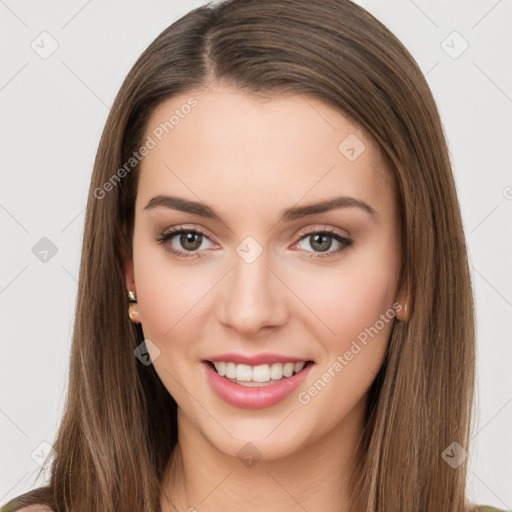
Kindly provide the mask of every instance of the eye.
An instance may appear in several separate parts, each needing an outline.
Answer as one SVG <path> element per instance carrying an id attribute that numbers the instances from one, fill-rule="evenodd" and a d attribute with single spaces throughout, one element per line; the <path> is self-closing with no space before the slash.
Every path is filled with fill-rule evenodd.
<path id="1" fill-rule="evenodd" d="M 182 226 L 176 226 L 157 234 L 154 240 L 164 247 L 165 250 L 178 258 L 184 259 L 189 258 L 198 258 L 205 255 L 203 251 L 207 249 L 203 244 L 206 241 L 213 243 L 206 234 L 196 229 L 186 228 Z M 294 245 L 301 246 L 299 245 L 309 239 L 308 245 L 314 251 L 310 251 L 306 248 L 302 247 L 306 252 L 310 252 L 309 258 L 321 258 L 333 256 L 348 247 L 352 245 L 353 241 L 330 228 L 323 228 L 299 234 L 300 240 Z M 338 244 L 338 248 L 334 250 L 330 250 L 333 245 L 333 240 Z M 176 247 L 177 244 L 182 247 Z"/>
<path id="2" fill-rule="evenodd" d="M 308 241 L 307 245 L 313 250 L 309 256 L 311 258 L 318 258 L 329 257 L 342 251 L 346 248 L 352 245 L 353 241 L 337 232 L 333 229 L 326 228 L 321 230 L 312 230 L 306 233 L 301 233 L 301 238 L 296 245 L 298 245 L 303 242 Z M 338 244 L 338 248 L 331 251 L 330 250 L 333 245 L 333 240 L 335 241 L 335 245 Z"/>
<path id="3" fill-rule="evenodd" d="M 208 241 L 212 242 L 205 234 L 198 230 L 194 229 L 186 229 L 180 225 L 169 229 L 164 232 L 157 235 L 154 240 L 159 243 L 169 252 L 175 256 L 182 259 L 193 257 L 193 258 L 202 257 L 201 251 L 207 249 L 203 246 L 203 242 Z M 176 248 L 173 244 L 173 239 L 177 239 L 174 243 L 179 245 L 184 249 Z"/>

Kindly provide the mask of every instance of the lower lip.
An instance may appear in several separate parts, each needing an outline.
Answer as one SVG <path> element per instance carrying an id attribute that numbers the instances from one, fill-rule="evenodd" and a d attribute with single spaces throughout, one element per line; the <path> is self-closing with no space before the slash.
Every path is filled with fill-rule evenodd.
<path id="1" fill-rule="evenodd" d="M 274 405 L 288 397 L 291 393 L 303 383 L 313 365 L 311 363 L 297 374 L 274 383 L 259 387 L 249 387 L 234 383 L 221 376 L 207 363 L 203 362 L 210 384 L 216 393 L 226 402 L 231 405 L 236 407 L 249 409 L 264 408 Z"/>

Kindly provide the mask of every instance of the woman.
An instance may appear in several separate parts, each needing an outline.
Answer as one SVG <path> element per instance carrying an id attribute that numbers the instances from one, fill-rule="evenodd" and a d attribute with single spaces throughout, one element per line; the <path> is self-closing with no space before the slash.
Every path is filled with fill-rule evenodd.
<path id="1" fill-rule="evenodd" d="M 460 213 L 445 140 L 434 100 L 420 69 L 403 45 L 369 13 L 346 0 L 229 1 L 193 10 L 161 33 L 134 65 L 114 102 L 98 151 L 89 192 L 66 412 L 57 435 L 49 485 L 15 499 L 3 509 L 71 511 L 272 510 L 345 511 L 485 511 L 468 502 L 465 494 L 466 456 L 473 390 L 475 337 L 471 285 Z"/>

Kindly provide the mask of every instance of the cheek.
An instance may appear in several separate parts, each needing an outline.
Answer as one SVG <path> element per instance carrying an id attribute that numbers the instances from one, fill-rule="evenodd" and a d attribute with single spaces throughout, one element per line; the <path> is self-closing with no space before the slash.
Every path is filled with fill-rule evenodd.
<path id="1" fill-rule="evenodd" d="M 381 315 L 391 308 L 394 301 L 394 285 L 395 277 L 383 268 L 377 267 L 367 271 L 355 273 L 345 280 L 345 289 L 338 302 L 338 308 L 331 311 L 332 318 L 336 320 L 336 329 L 342 336 L 342 340 L 357 338 L 377 323 Z M 379 324 L 380 330 L 387 330 Z"/>
<path id="2" fill-rule="evenodd" d="M 307 298 L 306 303 L 316 317 L 324 323 L 324 327 L 316 329 L 321 335 L 322 339 L 329 342 L 329 346 L 334 343 L 340 349 L 367 329 L 371 328 L 380 319 L 380 315 L 389 311 L 396 299 L 397 259 L 383 254 L 378 250 L 365 253 L 360 252 L 348 257 L 337 265 L 323 268 L 319 271 L 304 273 L 306 277 L 301 279 L 299 295 Z M 383 328 L 379 322 L 378 327 L 389 333 L 393 322 L 388 321 Z"/>
<path id="3" fill-rule="evenodd" d="M 195 344 L 189 341 L 202 338 L 199 331 L 201 322 L 197 322 L 196 314 L 200 311 L 201 301 L 213 286 L 210 282 L 213 277 L 204 272 L 200 272 L 193 266 L 181 266 L 171 262 L 170 257 L 163 248 L 140 244 L 138 250 L 134 249 L 134 260 L 140 318 L 145 338 L 155 343 L 160 351 L 159 356 L 153 360 L 154 368 L 168 391 L 179 404 L 188 404 L 189 397 L 183 387 L 184 381 L 193 386 L 188 365 L 183 363 L 194 359 Z"/>
<path id="4" fill-rule="evenodd" d="M 359 264 L 349 269 L 349 265 L 340 268 L 338 272 L 326 274 L 323 280 L 316 274 L 315 284 L 311 278 L 304 285 L 304 294 L 307 289 L 316 291 L 311 298 L 311 304 L 315 304 L 315 312 L 329 328 L 329 330 L 316 321 L 314 327 L 318 340 L 323 346 L 324 354 L 309 387 L 301 388 L 296 398 L 305 408 L 315 431 L 324 432 L 346 417 L 368 391 L 382 365 L 395 319 L 392 306 L 395 301 L 396 259 L 372 258 L 372 263 Z"/>
<path id="5" fill-rule="evenodd" d="M 140 318 L 146 337 L 155 341 L 159 345 L 165 345 L 170 339 L 181 339 L 177 334 L 185 330 L 189 333 L 193 327 L 194 309 L 213 286 L 212 280 L 214 276 L 210 276 L 207 270 L 200 272 L 195 265 L 183 266 L 171 261 L 171 257 L 164 249 L 157 245 L 142 241 L 137 244 L 135 239 L 134 246 L 134 262 Z"/>

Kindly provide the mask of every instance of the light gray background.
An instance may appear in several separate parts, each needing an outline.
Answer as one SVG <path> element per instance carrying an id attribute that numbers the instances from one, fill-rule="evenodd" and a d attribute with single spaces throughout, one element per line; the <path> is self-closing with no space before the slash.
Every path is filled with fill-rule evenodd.
<path id="1" fill-rule="evenodd" d="M 37 459 L 47 452 L 55 434 L 61 416 L 65 393 L 86 197 L 96 148 L 112 101 L 133 62 L 162 29 L 204 1 L 60 1 L 0 0 L 2 65 L 0 79 L 2 162 L 0 209 L 2 237 L 0 288 L 2 345 L 0 415 L 1 462 L 0 503 L 34 487 Z M 382 21 L 403 41 L 424 71 L 438 103 L 450 147 L 464 219 L 473 272 L 478 318 L 478 373 L 477 408 L 470 452 L 469 496 L 474 501 L 508 509 L 512 508 L 512 342 L 512 229 L 511 123 L 512 119 L 512 3 L 506 0 L 465 1 L 359 0 L 361 4 Z M 49 237 L 58 252 L 43 263 L 31 250 L 42 237 Z M 57 50 L 45 60 L 31 48 L 33 40 L 39 52 L 51 50 L 52 38 L 59 44 Z M 470 46 L 460 56 L 465 40 Z M 45 30 L 52 36 L 39 36 Z"/>

